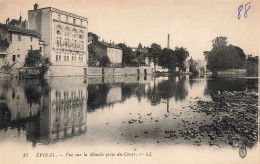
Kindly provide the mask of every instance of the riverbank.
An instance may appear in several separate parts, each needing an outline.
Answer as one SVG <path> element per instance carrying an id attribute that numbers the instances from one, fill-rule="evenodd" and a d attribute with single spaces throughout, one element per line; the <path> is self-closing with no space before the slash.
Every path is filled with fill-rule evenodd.
<path id="1" fill-rule="evenodd" d="M 193 98 L 190 105 L 182 106 L 182 109 L 177 112 L 170 112 L 159 117 L 155 117 L 153 113 L 151 112 L 144 115 L 136 114 L 131 113 L 132 119 L 122 122 L 122 124 L 128 124 L 123 126 L 135 128 L 139 126 L 139 130 L 134 130 L 135 134 L 121 134 L 122 137 L 142 143 L 146 140 L 155 140 L 152 142 L 163 144 L 191 144 L 196 146 L 205 145 L 223 147 L 229 145 L 234 148 L 239 148 L 244 147 L 251 148 L 255 146 L 258 140 L 258 110 L 257 106 L 258 102 L 258 95 L 254 92 L 238 92 L 235 91 L 231 92 L 219 92 L 215 95 L 212 95 L 212 101 L 204 101 L 197 97 Z M 145 129 L 147 130 L 140 131 L 140 129 Z M 152 128 L 143 128 L 148 126 Z"/>

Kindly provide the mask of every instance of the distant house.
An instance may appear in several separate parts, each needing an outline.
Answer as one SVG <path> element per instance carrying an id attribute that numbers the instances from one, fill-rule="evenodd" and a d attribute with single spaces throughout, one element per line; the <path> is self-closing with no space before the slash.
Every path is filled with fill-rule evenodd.
<path id="1" fill-rule="evenodd" d="M 23 66 L 25 61 L 26 55 L 28 54 L 28 50 L 39 50 L 41 46 L 40 47 L 40 42 L 41 34 L 37 32 L 36 31 L 18 27 L 17 26 L 9 25 L 7 21 L 7 24 L 0 24 L 0 68 L 1 68 L 5 65 L 9 65 L 11 66 L 15 64 L 20 64 L 18 65 Z"/>
<path id="2" fill-rule="evenodd" d="M 117 45 L 110 43 L 109 43 L 102 41 L 98 41 L 93 44 L 93 49 L 94 53 L 100 55 L 100 56 L 104 55 L 108 56 L 109 59 L 112 65 L 121 64 L 122 62 L 122 51 Z"/>
<path id="3" fill-rule="evenodd" d="M 29 29 L 29 22 L 26 20 L 22 21 L 22 16 L 20 16 L 19 19 L 13 19 L 9 22 L 10 19 L 9 18 L 6 20 L 6 24 L 7 24 L 21 28 Z"/>

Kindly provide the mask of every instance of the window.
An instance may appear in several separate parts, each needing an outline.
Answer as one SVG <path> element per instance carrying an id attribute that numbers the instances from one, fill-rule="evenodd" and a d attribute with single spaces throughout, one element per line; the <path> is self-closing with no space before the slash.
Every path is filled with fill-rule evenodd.
<path id="1" fill-rule="evenodd" d="M 83 43 L 83 41 L 80 41 L 79 44 L 81 50 L 84 50 Z"/>
<path id="2" fill-rule="evenodd" d="M 68 22 L 68 17 L 66 17 L 66 22 Z"/>
<path id="3" fill-rule="evenodd" d="M 30 46 L 31 50 L 33 49 L 32 45 Z"/>
<path id="4" fill-rule="evenodd" d="M 33 42 L 33 37 L 31 37 L 31 42 Z"/>
<path id="5" fill-rule="evenodd" d="M 64 40 L 64 45 L 67 49 L 69 46 L 69 40 L 70 39 L 66 38 Z"/>
<path id="6" fill-rule="evenodd" d="M 61 60 L 61 55 L 59 55 L 59 60 Z"/>
<path id="7" fill-rule="evenodd" d="M 67 56 L 67 61 L 69 61 L 69 56 Z"/>
<path id="8" fill-rule="evenodd" d="M 58 61 L 58 55 L 56 55 L 56 61 Z"/>
<path id="9" fill-rule="evenodd" d="M 21 36 L 19 34 L 17 37 L 17 41 L 21 41 Z"/>
<path id="10" fill-rule="evenodd" d="M 12 97 L 14 100 L 15 96 L 15 91 L 13 89 L 12 93 Z"/>
<path id="11" fill-rule="evenodd" d="M 67 58 L 65 57 L 67 56 L 64 56 L 64 60 L 65 62 Z"/>
<path id="12" fill-rule="evenodd" d="M 61 17 L 59 13 L 58 18 L 59 21 Z"/>
<path id="13" fill-rule="evenodd" d="M 13 62 L 17 61 L 16 60 L 16 55 L 13 55 Z"/>
<path id="14" fill-rule="evenodd" d="M 83 22 L 81 19 L 81 24 L 82 26 Z"/>
<path id="15" fill-rule="evenodd" d="M 20 54 L 18 54 L 17 57 L 20 57 Z"/>
<path id="16" fill-rule="evenodd" d="M 69 36 L 69 28 L 67 28 L 69 27 L 65 28 L 64 36 L 65 34 L 65 36 Z"/>
<path id="17" fill-rule="evenodd" d="M 73 29 L 72 32 L 73 37 L 76 37 L 77 35 L 77 30 L 75 29 Z"/>
<path id="18" fill-rule="evenodd" d="M 73 22 L 75 25 L 76 23 L 76 19 L 74 17 Z"/>
<path id="19" fill-rule="evenodd" d="M 77 42 L 76 40 L 73 40 L 73 47 L 76 48 Z"/>
<path id="20" fill-rule="evenodd" d="M 58 37 L 56 39 L 56 45 L 57 47 L 61 47 L 61 39 L 62 38 Z"/>
<path id="21" fill-rule="evenodd" d="M 61 30 L 57 30 L 56 32 L 58 36 L 59 35 L 61 34 Z"/>

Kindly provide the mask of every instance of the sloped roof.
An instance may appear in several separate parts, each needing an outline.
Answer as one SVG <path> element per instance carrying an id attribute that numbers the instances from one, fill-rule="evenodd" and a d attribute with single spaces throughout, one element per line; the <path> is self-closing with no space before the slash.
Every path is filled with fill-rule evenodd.
<path id="1" fill-rule="evenodd" d="M 13 26 L 21 24 L 19 20 L 15 19 L 12 19 L 9 24 L 9 25 L 13 25 Z"/>
<path id="2" fill-rule="evenodd" d="M 145 59 L 146 55 L 144 54 L 140 54 L 140 55 L 133 59 L 132 62 L 141 62 L 145 63 Z"/>
<path id="3" fill-rule="evenodd" d="M 0 23 L 0 27 L 7 29 L 8 31 L 24 34 L 31 35 L 39 37 L 41 37 L 41 34 L 34 30 L 27 29 L 23 28 L 21 28 L 14 26 Z"/>
<path id="4" fill-rule="evenodd" d="M 120 49 L 120 50 L 122 49 L 117 46 L 118 45 L 107 43 L 108 42 L 103 42 L 97 41 L 98 44 L 95 45 L 102 45 L 103 47 L 110 48 Z"/>

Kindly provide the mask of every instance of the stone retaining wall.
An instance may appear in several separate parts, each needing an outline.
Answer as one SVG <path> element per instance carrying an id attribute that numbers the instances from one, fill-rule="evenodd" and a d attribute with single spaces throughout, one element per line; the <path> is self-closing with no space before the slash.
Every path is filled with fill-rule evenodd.
<path id="1" fill-rule="evenodd" d="M 151 67 L 141 66 L 143 67 L 134 67 L 116 68 L 110 68 L 92 67 L 88 67 L 87 74 L 89 76 L 103 76 L 101 75 L 108 76 L 120 76 L 135 75 L 137 76 L 139 71 L 139 75 L 152 75 L 153 73 L 153 71 Z M 103 72 L 102 70 L 103 68 Z"/>

